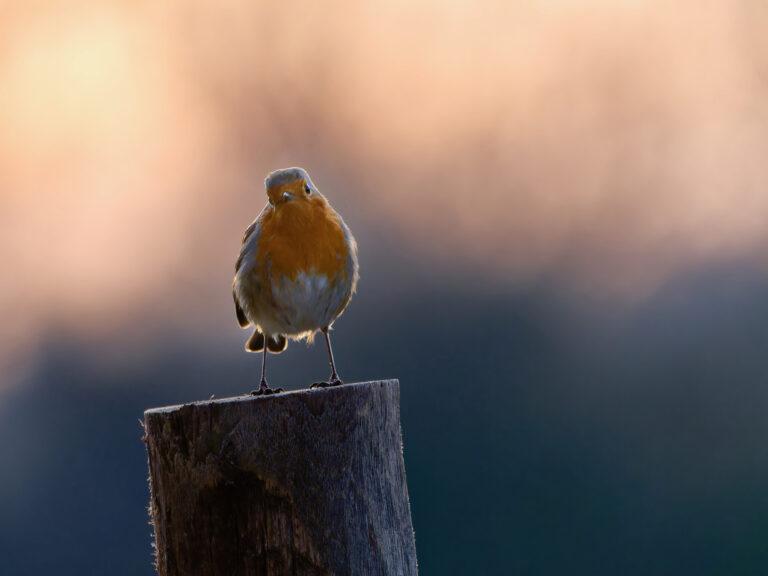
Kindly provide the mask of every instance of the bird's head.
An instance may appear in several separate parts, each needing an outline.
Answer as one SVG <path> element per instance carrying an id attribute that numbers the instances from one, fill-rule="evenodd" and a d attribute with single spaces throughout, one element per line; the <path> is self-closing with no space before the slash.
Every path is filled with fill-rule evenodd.
<path id="1" fill-rule="evenodd" d="M 312 182 L 306 170 L 298 167 L 275 170 L 269 174 L 265 181 L 265 187 L 270 204 L 277 209 L 287 205 L 305 205 L 324 201 L 324 199 Z"/>

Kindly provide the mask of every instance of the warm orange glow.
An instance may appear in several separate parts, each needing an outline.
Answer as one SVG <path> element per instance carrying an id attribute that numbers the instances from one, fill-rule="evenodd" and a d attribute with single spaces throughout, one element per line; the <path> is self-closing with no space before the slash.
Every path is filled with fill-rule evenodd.
<path id="1" fill-rule="evenodd" d="M 504 2 L 351 3 L 334 1 L 299 6 L 282 2 L 144 3 L 114 1 L 6 5 L 0 19 L 0 252 L 6 269 L 0 288 L 2 366 L 19 363 L 50 324 L 63 324 L 88 336 L 144 340 L 145 331 L 136 328 L 137 311 L 153 310 L 180 330 L 204 329 L 220 309 L 190 302 L 221 297 L 221 310 L 229 308 L 227 285 L 240 233 L 265 202 L 261 181 L 269 169 L 292 164 L 306 164 L 332 202 L 352 203 L 371 221 L 392 221 L 405 244 L 435 266 L 468 266 L 485 271 L 489 282 L 511 282 L 547 273 L 595 293 L 639 297 L 678 271 L 730 257 L 761 259 L 768 244 L 768 163 L 767 8 L 755 2 Z"/>
<path id="2" fill-rule="evenodd" d="M 277 205 L 275 209 L 268 209 L 263 216 L 261 228 L 261 240 L 257 257 L 260 262 L 270 261 L 270 273 L 277 277 L 285 277 L 295 281 L 302 271 L 313 270 L 325 276 L 332 283 L 341 276 L 346 277 L 346 262 L 348 248 L 340 219 L 324 198 L 317 196 L 310 198 L 303 198 L 302 182 L 282 186 L 281 190 L 291 190 L 297 197 L 293 200 Z M 264 276 L 264 285 L 269 285 L 266 281 L 267 267 L 263 266 L 257 271 Z"/>

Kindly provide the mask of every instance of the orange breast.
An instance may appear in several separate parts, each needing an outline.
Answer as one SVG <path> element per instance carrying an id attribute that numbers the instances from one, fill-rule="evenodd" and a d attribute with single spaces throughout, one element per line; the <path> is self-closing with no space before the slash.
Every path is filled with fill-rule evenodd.
<path id="1" fill-rule="evenodd" d="M 266 217 L 262 225 L 257 256 L 262 274 L 268 274 L 273 278 L 287 277 L 294 281 L 301 272 L 312 272 L 325 275 L 331 283 L 341 275 L 346 275 L 345 263 L 348 255 L 348 248 L 339 217 L 321 197 L 311 200 L 305 199 L 293 201 L 281 206 Z"/>

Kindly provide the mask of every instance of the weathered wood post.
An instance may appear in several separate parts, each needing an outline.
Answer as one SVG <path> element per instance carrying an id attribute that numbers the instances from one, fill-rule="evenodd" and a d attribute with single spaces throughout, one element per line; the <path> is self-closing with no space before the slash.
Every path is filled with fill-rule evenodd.
<path id="1" fill-rule="evenodd" d="M 402 451 L 399 411 L 399 381 L 389 380 L 345 385 L 329 389 L 303 390 L 264 397 L 246 396 L 147 410 L 144 416 L 149 459 L 151 498 L 150 508 L 155 531 L 156 563 L 160 576 L 291 576 L 314 575 L 355 576 L 417 576 L 417 564 Z"/>

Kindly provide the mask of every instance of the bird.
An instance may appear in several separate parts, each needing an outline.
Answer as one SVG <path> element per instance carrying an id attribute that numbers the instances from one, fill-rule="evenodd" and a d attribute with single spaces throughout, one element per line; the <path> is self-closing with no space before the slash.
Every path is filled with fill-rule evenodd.
<path id="1" fill-rule="evenodd" d="M 265 179 L 267 203 L 243 234 L 241 250 L 236 262 L 233 290 L 236 317 L 241 329 L 254 328 L 245 346 L 246 352 L 262 352 L 261 379 L 258 389 L 250 394 L 263 395 L 282 392 L 282 388 L 271 388 L 267 382 L 266 369 L 268 353 L 279 354 L 286 350 L 289 340 L 304 340 L 311 344 L 318 331 L 324 335 L 331 372 L 328 380 L 315 382 L 311 388 L 335 386 L 342 384 L 336 368 L 330 334 L 334 322 L 346 309 L 356 291 L 359 275 L 357 244 L 349 228 L 312 181 L 307 171 L 299 166 L 272 171 Z"/>

